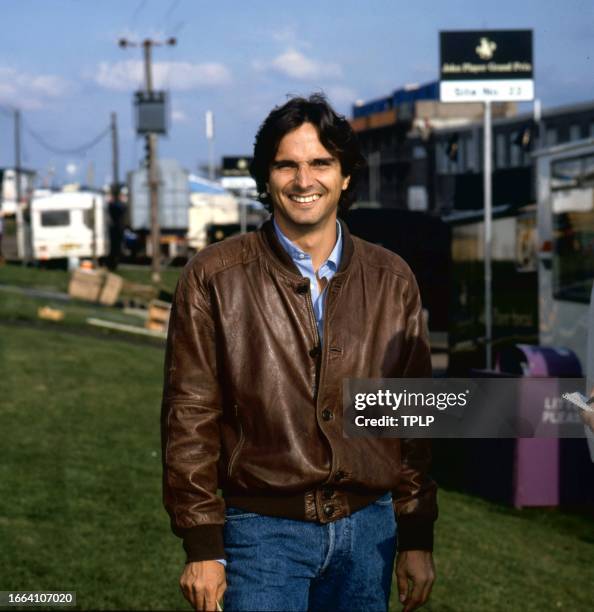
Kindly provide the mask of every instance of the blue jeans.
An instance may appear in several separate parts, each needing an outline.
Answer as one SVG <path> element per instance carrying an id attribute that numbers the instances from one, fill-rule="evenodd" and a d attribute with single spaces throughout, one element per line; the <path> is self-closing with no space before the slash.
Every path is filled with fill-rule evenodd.
<path id="1" fill-rule="evenodd" d="M 347 517 L 328 524 L 321 524 L 260 515 L 228 507 L 224 535 L 225 548 L 227 555 L 227 589 L 224 599 L 225 612 L 240 610 L 387 610 L 391 584 L 395 550 L 396 524 L 389 492 L 365 508 Z"/>

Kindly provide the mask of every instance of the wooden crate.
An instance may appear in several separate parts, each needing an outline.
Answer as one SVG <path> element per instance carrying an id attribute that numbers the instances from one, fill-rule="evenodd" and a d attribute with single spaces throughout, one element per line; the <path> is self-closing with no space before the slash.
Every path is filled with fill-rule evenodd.
<path id="1" fill-rule="evenodd" d="M 153 300 L 149 303 L 148 314 L 148 318 L 145 324 L 145 328 L 156 331 L 167 331 L 171 309 L 171 305 L 170 303 L 158 300 Z"/>
<path id="2" fill-rule="evenodd" d="M 101 304 L 111 306 L 115 304 L 120 294 L 123 284 L 123 278 L 116 274 L 110 273 L 106 273 L 104 283 L 99 297 L 99 301 Z"/>
<path id="3" fill-rule="evenodd" d="M 130 302 L 144 304 L 148 306 L 152 300 L 156 299 L 159 292 L 157 288 L 151 285 L 139 283 L 135 283 L 130 281 L 124 280 L 122 288 L 121 294 L 125 301 Z"/>
<path id="4" fill-rule="evenodd" d="M 92 270 L 87 270 L 75 269 L 71 276 L 68 288 L 68 294 L 74 298 L 94 302 L 98 301 L 104 282 L 104 278 L 102 273 Z"/>

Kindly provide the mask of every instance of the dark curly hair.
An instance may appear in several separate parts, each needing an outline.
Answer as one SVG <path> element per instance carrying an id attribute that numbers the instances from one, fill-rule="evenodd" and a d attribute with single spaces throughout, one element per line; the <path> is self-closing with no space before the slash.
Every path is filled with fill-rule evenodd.
<path id="1" fill-rule="evenodd" d="M 253 160 L 250 165 L 250 173 L 256 182 L 260 200 L 270 212 L 273 205 L 266 186 L 269 177 L 270 167 L 276 155 L 280 141 L 288 133 L 298 128 L 306 122 L 313 124 L 317 131 L 322 145 L 340 161 L 342 176 L 350 176 L 348 187 L 342 192 L 339 202 L 339 213 L 345 213 L 354 201 L 359 177 L 366 164 L 365 160 L 361 153 L 358 141 L 351 126 L 344 116 L 337 114 L 332 108 L 322 93 L 314 93 L 309 98 L 293 97 L 281 106 L 275 107 L 261 125 L 255 137 Z"/>

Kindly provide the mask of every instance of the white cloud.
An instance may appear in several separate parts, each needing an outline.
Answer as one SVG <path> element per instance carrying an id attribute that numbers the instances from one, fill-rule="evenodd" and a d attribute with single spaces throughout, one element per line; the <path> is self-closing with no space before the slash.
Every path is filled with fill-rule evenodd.
<path id="1" fill-rule="evenodd" d="M 184 123 L 188 121 L 189 119 L 185 112 L 181 110 L 177 109 L 173 109 L 171 113 L 171 118 L 173 122 L 178 123 Z"/>
<path id="2" fill-rule="evenodd" d="M 14 68 L 0 66 L 0 103 L 17 106 L 26 110 L 32 110 L 42 108 L 49 99 L 62 97 L 68 93 L 71 85 L 63 78 L 55 75 L 45 74 L 34 74 L 20 71 Z"/>
<path id="3" fill-rule="evenodd" d="M 217 62 L 196 63 L 178 62 L 157 62 L 153 64 L 153 84 L 156 89 L 167 89 L 184 91 L 202 88 L 223 86 L 231 82 L 231 74 L 225 65 Z M 98 67 L 94 79 L 99 85 L 108 89 L 123 91 L 129 91 L 140 86 L 144 83 L 144 63 L 139 60 L 127 60 L 114 63 L 101 62 Z"/>
<path id="4" fill-rule="evenodd" d="M 307 49 L 311 47 L 311 43 L 304 39 L 302 33 L 295 24 L 288 25 L 276 29 L 272 31 L 272 38 L 275 42 L 288 47 L 298 47 Z"/>
<path id="5" fill-rule="evenodd" d="M 293 48 L 289 48 L 270 62 L 265 62 L 257 61 L 253 62 L 253 67 L 259 71 L 270 69 L 276 72 L 295 79 L 302 80 L 314 80 L 320 78 L 327 78 L 340 77 L 342 72 L 340 67 L 337 63 L 319 61 L 306 56 L 301 52 Z"/>

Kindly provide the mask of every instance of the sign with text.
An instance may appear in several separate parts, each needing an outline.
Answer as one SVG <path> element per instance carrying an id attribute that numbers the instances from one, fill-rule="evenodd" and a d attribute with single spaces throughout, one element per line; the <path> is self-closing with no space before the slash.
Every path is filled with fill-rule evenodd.
<path id="1" fill-rule="evenodd" d="M 249 168 L 252 161 L 252 157 L 246 156 L 226 156 L 222 158 L 222 176 L 250 176 Z"/>
<path id="2" fill-rule="evenodd" d="M 533 38 L 531 30 L 488 30 L 484 31 L 440 31 L 440 101 L 445 102 L 524 101 L 530 101 L 534 99 L 533 64 Z"/>

